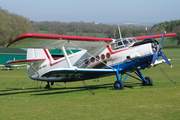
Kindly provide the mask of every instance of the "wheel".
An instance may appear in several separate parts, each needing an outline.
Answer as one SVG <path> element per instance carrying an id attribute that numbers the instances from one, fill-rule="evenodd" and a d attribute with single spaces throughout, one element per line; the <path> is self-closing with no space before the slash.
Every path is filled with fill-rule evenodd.
<path id="1" fill-rule="evenodd" d="M 45 87 L 45 89 L 50 89 L 50 86 L 48 81 L 47 84 Z"/>
<path id="2" fill-rule="evenodd" d="M 152 86 L 153 84 L 153 82 L 151 78 L 149 77 L 145 77 L 146 80 L 148 80 L 148 84 L 146 81 L 143 81 L 143 85 L 147 85 Z"/>
<path id="3" fill-rule="evenodd" d="M 118 80 L 114 83 L 114 89 L 116 90 L 120 90 L 124 89 L 124 85 L 122 81 Z"/>
<path id="4" fill-rule="evenodd" d="M 50 85 L 48 83 L 45 87 L 45 89 L 50 89 Z"/>
<path id="5" fill-rule="evenodd" d="M 54 85 L 54 82 L 51 82 L 51 85 Z"/>

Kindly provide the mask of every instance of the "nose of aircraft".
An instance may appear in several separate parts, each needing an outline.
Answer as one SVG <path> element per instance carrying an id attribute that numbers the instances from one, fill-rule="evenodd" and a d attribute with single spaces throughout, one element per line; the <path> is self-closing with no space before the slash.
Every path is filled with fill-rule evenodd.
<path id="1" fill-rule="evenodd" d="M 152 61 L 152 64 L 154 64 L 159 53 L 161 55 L 168 65 L 172 68 L 172 66 L 168 59 L 165 55 L 162 50 L 162 48 L 161 44 L 165 36 L 166 32 L 164 32 L 160 42 L 159 45 L 155 42 L 148 29 L 146 27 L 146 30 L 150 36 L 154 43 L 157 47 L 157 49 L 154 53 Z"/>

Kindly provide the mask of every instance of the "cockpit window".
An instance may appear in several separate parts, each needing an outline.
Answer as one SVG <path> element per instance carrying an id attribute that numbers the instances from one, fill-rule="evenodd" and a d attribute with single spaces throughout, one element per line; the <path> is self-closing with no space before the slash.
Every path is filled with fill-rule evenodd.
<path id="1" fill-rule="evenodd" d="M 127 40 L 123 40 L 123 42 L 126 47 L 130 44 Z"/>
<path id="2" fill-rule="evenodd" d="M 111 44 L 111 46 L 112 50 L 116 50 L 126 47 L 127 47 L 132 45 L 136 42 L 138 41 L 134 38 L 125 38 L 123 39 L 117 39 L 116 42 Z"/>
<path id="3" fill-rule="evenodd" d="M 112 49 L 115 50 L 122 48 L 124 48 L 124 46 L 122 42 L 120 40 L 119 42 L 113 43 L 111 46 Z"/>
<path id="4" fill-rule="evenodd" d="M 118 46 L 123 45 L 122 42 L 118 42 Z"/>
<path id="5" fill-rule="evenodd" d="M 138 42 L 137 41 L 134 37 L 133 40 L 134 42 Z"/>
<path id="6" fill-rule="evenodd" d="M 132 39 L 128 39 L 129 42 L 132 43 L 133 43 L 133 40 Z"/>

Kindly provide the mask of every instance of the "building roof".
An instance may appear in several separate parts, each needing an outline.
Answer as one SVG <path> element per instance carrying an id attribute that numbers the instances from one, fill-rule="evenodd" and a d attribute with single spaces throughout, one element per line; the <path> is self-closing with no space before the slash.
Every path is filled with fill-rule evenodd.
<path id="1" fill-rule="evenodd" d="M 16 48 L 0 48 L 0 54 L 6 54 L 4 53 L 9 54 L 26 54 L 27 52 L 27 51 L 22 49 Z"/>

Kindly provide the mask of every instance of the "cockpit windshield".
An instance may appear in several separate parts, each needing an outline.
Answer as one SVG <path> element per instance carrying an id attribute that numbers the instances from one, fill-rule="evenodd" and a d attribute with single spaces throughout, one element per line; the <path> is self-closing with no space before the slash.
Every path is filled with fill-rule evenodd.
<path id="1" fill-rule="evenodd" d="M 114 42 L 116 43 L 111 44 L 112 51 L 113 50 L 117 50 L 122 48 L 131 46 L 136 42 L 138 41 L 134 38 L 124 38 L 122 39 L 118 39 Z"/>

